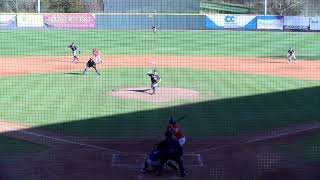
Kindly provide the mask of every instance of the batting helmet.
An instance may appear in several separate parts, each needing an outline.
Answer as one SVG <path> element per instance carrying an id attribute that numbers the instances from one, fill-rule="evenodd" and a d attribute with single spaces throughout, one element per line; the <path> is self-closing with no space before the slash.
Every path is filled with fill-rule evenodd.
<path id="1" fill-rule="evenodd" d="M 171 116 L 169 120 L 170 125 L 171 124 L 175 124 L 176 122 L 172 116 Z"/>

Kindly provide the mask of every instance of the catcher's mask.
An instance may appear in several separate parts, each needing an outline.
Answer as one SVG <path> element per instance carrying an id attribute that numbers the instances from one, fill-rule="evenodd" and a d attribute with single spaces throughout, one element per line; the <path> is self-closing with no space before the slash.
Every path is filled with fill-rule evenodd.
<path id="1" fill-rule="evenodd" d="M 158 150 L 159 146 L 159 144 L 154 144 L 153 149 L 154 150 Z"/>

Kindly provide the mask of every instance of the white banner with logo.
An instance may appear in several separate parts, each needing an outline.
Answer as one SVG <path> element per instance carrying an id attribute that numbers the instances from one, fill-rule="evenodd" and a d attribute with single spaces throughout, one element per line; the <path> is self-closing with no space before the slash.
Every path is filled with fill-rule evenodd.
<path id="1" fill-rule="evenodd" d="M 207 15 L 206 26 L 210 29 L 252 29 L 252 30 L 256 29 L 256 16 L 250 16 L 230 15 L 221 15 L 223 16 L 217 15 Z"/>
<path id="2" fill-rule="evenodd" d="M 309 17 L 293 16 L 285 16 L 284 19 L 284 29 L 301 30 L 308 30 L 310 25 L 309 21 Z"/>
<path id="3" fill-rule="evenodd" d="M 34 15 L 36 14 L 26 15 L 28 14 L 22 15 L 23 14 L 19 15 L 18 13 L 17 18 L 17 26 L 20 27 L 44 27 L 43 16 L 44 15 Z"/>
<path id="4" fill-rule="evenodd" d="M 282 16 L 258 16 L 257 19 L 257 29 L 264 30 L 283 30 L 284 21 L 284 17 Z"/>
<path id="5" fill-rule="evenodd" d="M 311 17 L 310 20 L 310 30 L 320 30 L 320 17 Z"/>

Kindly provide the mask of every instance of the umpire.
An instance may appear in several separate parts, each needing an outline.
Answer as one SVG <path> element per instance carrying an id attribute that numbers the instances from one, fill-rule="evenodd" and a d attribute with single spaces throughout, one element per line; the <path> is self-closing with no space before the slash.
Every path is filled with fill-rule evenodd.
<path id="1" fill-rule="evenodd" d="M 160 161 L 160 166 L 158 170 L 157 175 L 160 176 L 163 169 L 164 164 L 169 160 L 171 160 L 177 163 L 179 167 L 179 171 L 181 176 L 183 177 L 186 175 L 182 159 L 181 158 L 183 154 L 183 151 L 181 146 L 178 141 L 172 138 L 172 133 L 168 131 L 165 133 L 166 139 L 162 141 L 161 141 L 158 148 L 159 148 L 161 152 Z"/>
<path id="2" fill-rule="evenodd" d="M 86 65 L 86 67 L 83 72 L 82 75 L 84 75 L 88 69 L 92 67 L 94 69 L 95 69 L 96 72 L 99 76 L 100 74 L 96 68 L 96 64 L 94 60 L 91 58 L 90 58 Z"/>

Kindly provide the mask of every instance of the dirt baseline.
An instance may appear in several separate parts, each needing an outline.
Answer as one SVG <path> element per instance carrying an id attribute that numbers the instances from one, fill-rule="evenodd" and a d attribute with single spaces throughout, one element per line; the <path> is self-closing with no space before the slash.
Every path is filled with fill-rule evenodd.
<path id="1" fill-rule="evenodd" d="M 162 56 L 154 57 L 151 62 L 150 57 L 142 56 L 136 56 L 132 57 L 126 56 L 115 56 L 113 57 L 104 57 L 104 63 L 98 64 L 98 68 L 128 68 L 132 67 L 139 68 L 143 67 L 147 68 L 151 68 L 155 67 L 160 68 L 186 68 L 210 70 L 216 70 L 228 72 L 235 72 L 247 74 L 269 75 L 281 77 L 288 77 L 309 80 L 320 80 L 320 61 L 298 60 L 292 63 L 288 63 L 286 59 L 251 58 L 239 57 L 199 57 L 177 56 Z M 39 56 L 35 57 L 26 57 L 4 58 L 0 58 L 0 70 L 1 68 L 0 76 L 11 76 L 27 74 L 42 74 L 56 72 L 76 71 L 83 70 L 86 60 L 87 62 L 88 57 L 82 56 L 80 59 L 81 63 L 75 64 L 71 63 L 71 57 L 59 56 L 44 57 Z"/>

